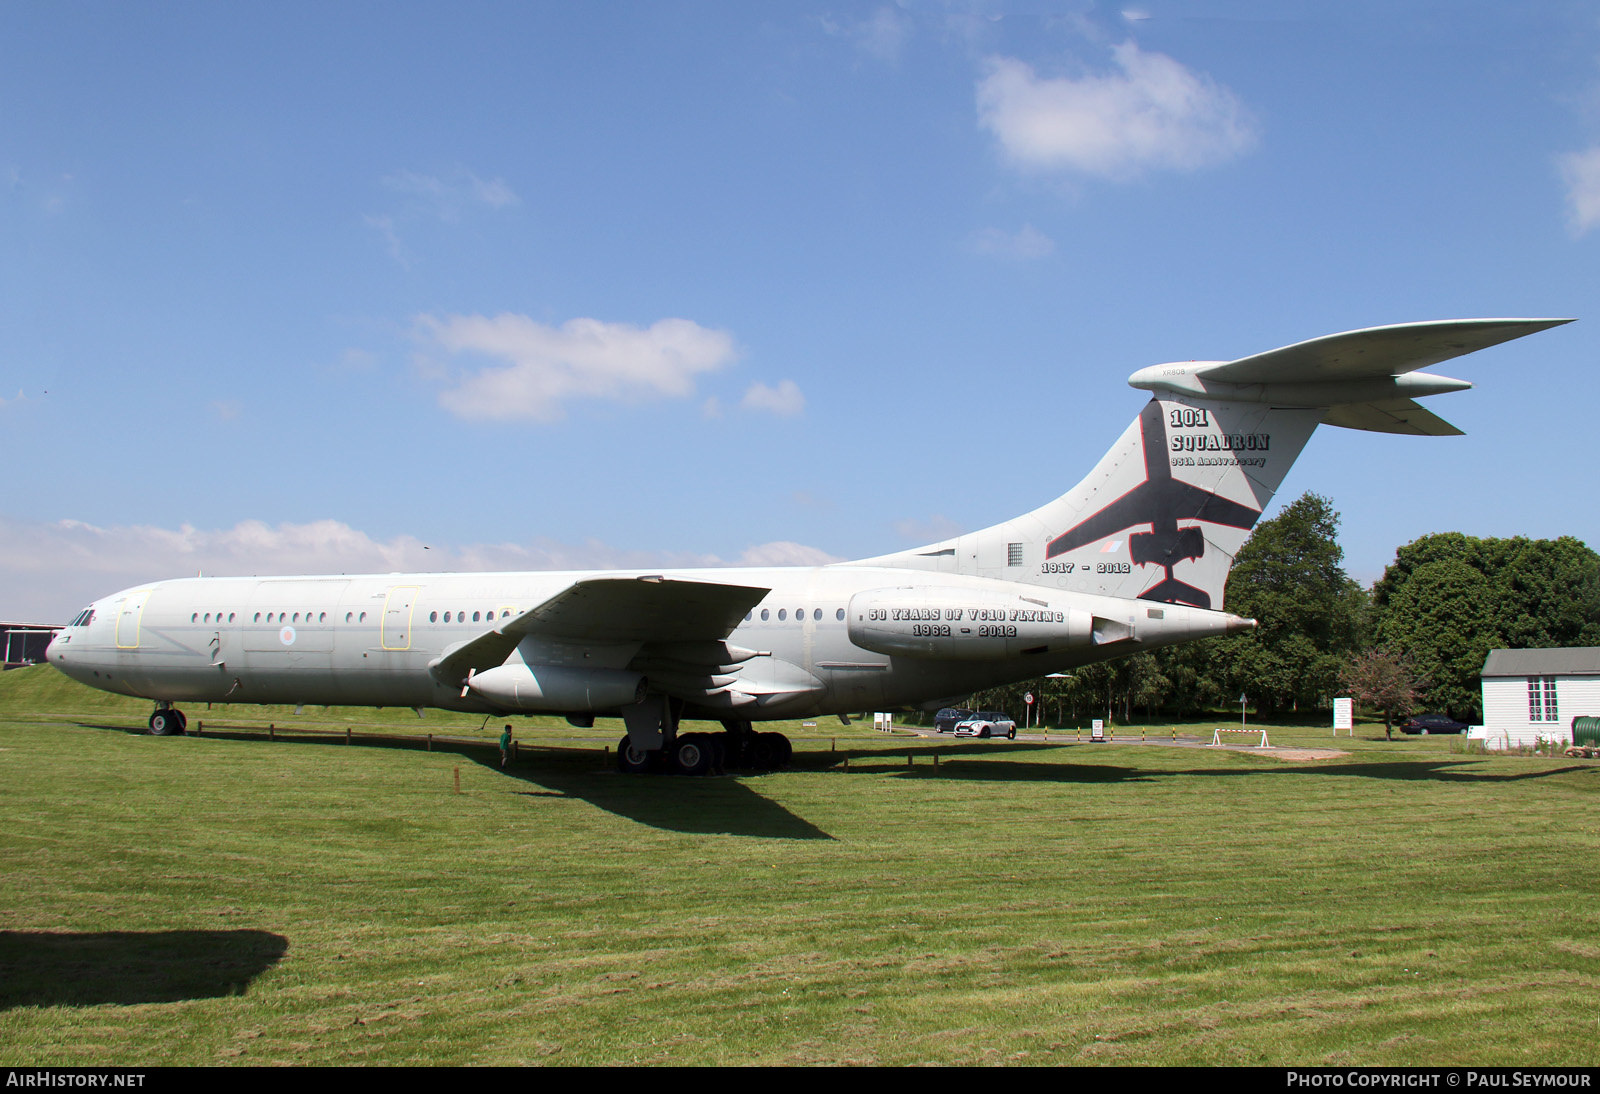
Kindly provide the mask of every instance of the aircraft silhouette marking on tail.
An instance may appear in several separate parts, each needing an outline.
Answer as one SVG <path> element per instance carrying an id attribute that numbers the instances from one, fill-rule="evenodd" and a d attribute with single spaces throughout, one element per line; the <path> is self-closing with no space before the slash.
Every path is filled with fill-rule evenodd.
<path id="1" fill-rule="evenodd" d="M 1173 577 L 1175 564 L 1204 556 L 1206 538 L 1199 526 L 1178 526 L 1178 520 L 1196 520 L 1250 531 L 1262 512 L 1172 477 L 1164 416 L 1160 401 L 1152 399 L 1140 414 L 1140 432 L 1147 480 L 1048 543 L 1046 558 L 1053 558 L 1141 524 L 1150 524 L 1151 532 L 1129 535 L 1129 547 L 1133 564 L 1161 566 L 1166 577 L 1139 595 L 1139 599 L 1211 608 L 1210 594 Z"/>

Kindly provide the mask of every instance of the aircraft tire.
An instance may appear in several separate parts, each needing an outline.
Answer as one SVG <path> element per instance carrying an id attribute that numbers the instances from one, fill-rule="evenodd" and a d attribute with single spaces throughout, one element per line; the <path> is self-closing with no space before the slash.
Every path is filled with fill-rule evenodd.
<path id="1" fill-rule="evenodd" d="M 761 771 L 770 769 L 771 747 L 768 740 L 768 734 L 764 732 L 752 732 L 747 735 L 736 762 L 739 767 Z"/>
<path id="2" fill-rule="evenodd" d="M 629 737 L 624 735 L 618 746 L 618 769 L 624 773 L 637 774 L 648 773 L 655 770 L 659 752 L 655 750 L 641 750 L 634 747 Z"/>
<path id="3" fill-rule="evenodd" d="M 673 770 L 680 774 L 691 776 L 703 775 L 710 772 L 714 761 L 714 750 L 703 734 L 693 733 L 680 737 L 673 755 Z"/>
<path id="4" fill-rule="evenodd" d="M 785 735 L 775 732 L 765 732 L 760 735 L 766 746 L 766 761 L 765 767 L 770 770 L 778 770 L 787 766 L 792 756 L 792 744 Z"/>
<path id="5" fill-rule="evenodd" d="M 760 768 L 765 750 L 762 746 L 762 735 L 748 730 L 743 733 L 735 734 L 726 734 L 726 753 L 723 763 L 732 768 Z"/>
<path id="6" fill-rule="evenodd" d="M 148 734 L 160 736 L 176 735 L 182 733 L 183 729 L 180 712 L 170 709 L 159 709 L 151 714 L 148 723 Z"/>

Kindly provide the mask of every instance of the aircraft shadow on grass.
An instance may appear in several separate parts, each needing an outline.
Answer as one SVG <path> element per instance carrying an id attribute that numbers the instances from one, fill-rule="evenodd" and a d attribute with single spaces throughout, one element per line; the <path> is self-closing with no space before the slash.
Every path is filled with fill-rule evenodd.
<path id="1" fill-rule="evenodd" d="M 760 793 L 748 782 L 763 776 L 686 778 L 625 775 L 601 767 L 592 751 L 541 748 L 535 752 L 524 749 L 518 762 L 501 770 L 497 752 L 487 757 L 481 750 L 463 751 L 463 756 L 504 775 L 544 789 L 523 792 L 533 796 L 557 796 L 573 798 L 650 827 L 695 834 L 721 834 L 782 839 L 829 840 L 833 837 Z"/>
<path id="2" fill-rule="evenodd" d="M 122 1005 L 171 1002 L 242 995 L 253 980 L 280 962 L 290 944 L 283 936 L 253 929 L 105 932 L 0 931 L 0 1011 L 24 1007 Z"/>
<path id="3" fill-rule="evenodd" d="M 1285 765 L 1277 768 L 1192 770 L 1172 773 L 1200 776 L 1241 776 L 1279 773 L 1384 779 L 1402 781 L 1424 781 L 1478 783 L 1517 782 L 1595 770 L 1592 766 L 1576 765 L 1533 771 L 1502 773 L 1478 770 L 1478 764 L 1471 760 L 1401 760 L 1351 763 L 1333 763 L 1315 766 Z"/>
<path id="4" fill-rule="evenodd" d="M 1228 778 L 1297 775 L 1368 778 L 1402 781 L 1481 783 L 1516 782 L 1600 770 L 1591 766 L 1571 765 L 1543 770 L 1505 773 L 1485 771 L 1474 760 L 1401 760 L 1346 763 L 1330 762 L 1313 765 L 1278 763 L 1262 767 L 1196 768 L 1134 767 L 1061 763 L 1016 763 L 951 762 L 947 752 L 940 768 L 936 770 L 928 763 L 903 770 L 900 777 L 938 777 L 1006 781 L 1028 781 L 1070 783 L 1151 781 L 1175 776 Z"/>
<path id="5" fill-rule="evenodd" d="M 749 780 L 762 778 L 688 778 L 623 775 L 615 770 L 615 753 L 601 754 L 595 750 L 521 744 L 518 761 L 502 771 L 497 742 L 466 744 L 433 740 L 432 753 L 453 755 L 512 779 L 543 788 L 522 792 L 531 797 L 552 796 L 574 798 L 649 827 L 691 833 L 825 841 L 833 837 L 757 791 Z M 350 741 L 355 747 L 430 751 L 427 738 L 357 734 Z M 287 745 L 346 747 L 343 734 L 311 734 L 278 728 L 274 740 Z M 206 728 L 203 737 L 261 742 L 265 739 L 259 731 L 237 731 Z M 124 725 L 77 723 L 84 727 L 143 734 Z"/>

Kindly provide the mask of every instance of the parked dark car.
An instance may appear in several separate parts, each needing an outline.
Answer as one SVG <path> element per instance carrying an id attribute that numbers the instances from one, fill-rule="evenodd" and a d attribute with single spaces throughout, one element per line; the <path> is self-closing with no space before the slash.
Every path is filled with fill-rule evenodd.
<path id="1" fill-rule="evenodd" d="M 1443 734 L 1460 734 L 1466 732 L 1468 728 L 1466 724 L 1452 719 L 1443 714 L 1430 713 L 1415 715 L 1399 726 L 1401 732 L 1414 735 Z"/>
<path id="2" fill-rule="evenodd" d="M 952 707 L 939 710 L 935 717 L 935 724 L 938 732 L 942 733 L 951 732 L 958 723 L 972 717 L 974 712 L 966 708 L 956 708 Z"/>

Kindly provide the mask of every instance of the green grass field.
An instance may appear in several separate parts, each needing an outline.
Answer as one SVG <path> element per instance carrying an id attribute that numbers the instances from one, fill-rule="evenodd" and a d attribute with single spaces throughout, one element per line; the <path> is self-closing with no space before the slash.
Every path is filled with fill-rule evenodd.
<path id="1" fill-rule="evenodd" d="M 0 673 L 0 1063 L 17 1065 L 679 1063 L 1595 1064 L 1599 1059 L 1600 761 L 1462 755 L 1446 737 L 1382 741 L 1381 727 L 1361 726 L 1343 758 L 1309 761 L 1166 745 L 978 742 L 883 736 L 868 726 L 785 727 L 798 745 L 793 769 L 769 775 L 691 779 L 622 777 L 610 765 L 620 727 L 518 729 L 526 746 L 513 773 L 499 772 L 493 722 L 430 713 L 188 709 L 207 735 L 158 739 L 139 734 L 149 705 L 85 690 L 45 667 Z M 411 734 L 413 742 L 263 734 L 267 726 Z M 1273 743 L 1330 747 L 1328 729 L 1272 729 Z"/>

